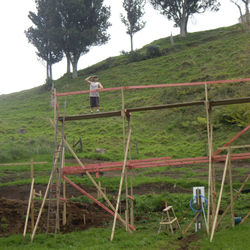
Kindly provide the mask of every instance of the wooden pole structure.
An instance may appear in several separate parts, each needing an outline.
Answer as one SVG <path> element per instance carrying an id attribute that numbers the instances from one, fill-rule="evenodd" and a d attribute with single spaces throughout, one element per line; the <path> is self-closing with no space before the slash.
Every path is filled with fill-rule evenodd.
<path id="1" fill-rule="evenodd" d="M 218 214 L 220 207 L 220 206 L 222 195 L 223 190 L 225 181 L 226 174 L 229 160 L 229 154 L 227 154 L 227 156 L 224 169 L 221 185 L 220 192 L 217 205 L 216 210 L 215 217 L 213 223 L 210 239 L 210 242 L 212 242 L 214 234 L 217 221 Z"/>
<path id="2" fill-rule="evenodd" d="M 231 158 L 231 150 L 229 147 L 228 151 L 229 157 L 229 164 L 228 168 L 229 172 L 229 176 L 230 190 L 231 206 L 231 211 L 232 223 L 232 227 L 236 226 L 235 225 L 234 218 L 234 209 L 233 194 L 233 188 L 232 173 Z"/>
<path id="3" fill-rule="evenodd" d="M 241 192 L 249 180 L 250 178 L 250 173 L 246 178 L 242 184 L 240 188 L 237 192 L 233 199 L 233 202 L 238 198 Z M 225 210 L 218 221 L 216 225 L 216 229 L 220 223 L 229 210 L 232 205 L 232 201 Z"/>
<path id="4" fill-rule="evenodd" d="M 34 179 L 33 177 L 31 184 L 30 193 L 28 205 L 26 216 L 24 229 L 23 236 L 23 242 L 24 240 L 26 235 L 28 222 L 29 216 L 31 206 L 31 202 L 33 199 L 33 195 L 34 183 Z"/>
<path id="5" fill-rule="evenodd" d="M 31 231 L 33 231 L 34 227 L 34 202 L 35 192 L 33 188 L 32 192 L 31 205 Z M 30 166 L 30 172 L 31 182 L 33 181 L 34 175 L 34 166 L 33 159 L 31 159 Z"/>
<path id="6" fill-rule="evenodd" d="M 124 161 L 121 176 L 119 189 L 117 201 L 115 212 L 113 226 L 110 240 L 112 241 L 114 237 L 115 228 L 116 224 L 117 217 L 120 201 L 122 188 L 125 172 L 127 160 L 128 150 L 130 141 L 131 133 L 131 128 L 129 131 L 127 142 L 124 158 Z"/>
<path id="7" fill-rule="evenodd" d="M 114 212 L 116 210 L 108 198 L 105 194 L 100 188 L 99 186 L 88 171 L 85 171 L 86 174 L 91 181 L 101 194 L 107 203 Z M 64 140 L 64 144 L 69 150 L 76 160 L 83 170 L 85 167 L 81 161 L 75 153 L 74 151 L 70 146 L 66 140 Z M 126 223 L 118 213 L 117 216 L 124 226 L 126 226 Z M 49 119 L 50 122 L 53 127 L 55 127 L 55 124 L 51 121 L 53 120 Z M 131 232 L 130 228 L 129 231 L 130 232 Z"/>
<path id="8" fill-rule="evenodd" d="M 212 161 L 211 138 L 210 131 L 211 133 L 210 126 L 210 117 L 209 106 L 208 95 L 207 84 L 205 84 L 205 100 L 206 113 L 207 129 L 208 141 L 209 159 L 209 163 L 208 180 L 208 198 L 207 215 L 207 227 L 209 233 L 210 229 L 210 217 L 211 199 L 211 194 L 212 176 Z"/>

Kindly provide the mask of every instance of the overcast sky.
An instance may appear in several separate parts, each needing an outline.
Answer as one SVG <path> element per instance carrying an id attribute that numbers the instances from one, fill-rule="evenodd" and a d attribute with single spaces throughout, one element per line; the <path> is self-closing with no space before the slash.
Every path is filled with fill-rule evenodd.
<path id="1" fill-rule="evenodd" d="M 35 49 L 33 45 L 29 44 L 24 33 L 32 24 L 28 17 L 28 11 L 36 11 L 35 0 L 9 0 L 5 1 L 1 1 L 0 20 L 0 27 L 1 35 L 0 44 L 1 66 L 1 73 L 0 94 L 5 94 L 35 87 L 44 83 L 46 75 L 45 67 L 45 63 L 39 60 L 35 53 Z M 108 57 L 119 55 L 122 50 L 130 51 L 130 42 L 129 37 L 126 33 L 125 27 L 120 20 L 120 13 L 123 11 L 122 6 L 122 0 L 105 0 L 105 5 L 110 5 L 112 15 L 110 21 L 112 25 L 109 30 L 111 37 L 110 41 L 105 45 L 97 47 L 93 47 L 89 53 L 81 57 L 78 65 L 78 69 L 82 69 Z M 207 12 L 203 14 L 195 15 L 189 20 L 188 27 L 188 32 L 192 32 L 212 29 L 232 25 L 238 22 L 239 12 L 236 6 L 228 0 L 221 0 L 221 7 L 219 12 Z M 146 13 L 143 19 L 147 22 L 145 28 L 134 35 L 134 47 L 139 48 L 157 39 L 168 36 L 172 33 L 174 35 L 179 34 L 179 29 L 173 27 L 173 22 L 167 20 L 167 18 L 161 15 L 148 4 L 145 9 Z M 53 66 L 53 71 L 54 79 L 58 78 L 64 74 L 66 70 L 66 62 L 64 60 Z"/>

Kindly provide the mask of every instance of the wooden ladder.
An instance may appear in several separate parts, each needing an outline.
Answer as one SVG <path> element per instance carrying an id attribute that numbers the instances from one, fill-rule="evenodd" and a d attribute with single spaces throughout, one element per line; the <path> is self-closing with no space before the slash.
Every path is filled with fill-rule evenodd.
<path id="1" fill-rule="evenodd" d="M 165 207 L 162 212 L 162 215 L 158 232 L 159 234 L 161 231 L 161 229 L 162 225 L 166 225 L 166 229 L 170 228 L 169 229 L 173 235 L 174 232 L 173 227 L 173 223 L 176 223 L 180 231 L 181 229 L 179 223 L 174 211 L 173 206 L 167 206 L 167 202 L 165 202 Z"/>

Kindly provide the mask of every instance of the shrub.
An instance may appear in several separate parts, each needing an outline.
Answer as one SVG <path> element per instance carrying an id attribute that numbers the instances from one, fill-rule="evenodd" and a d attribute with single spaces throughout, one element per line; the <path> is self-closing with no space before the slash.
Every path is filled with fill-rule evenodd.
<path id="1" fill-rule="evenodd" d="M 152 58 L 161 56 L 160 48 L 159 46 L 151 45 L 152 46 L 148 46 L 147 49 L 146 53 L 147 57 L 148 58 Z"/>
<path id="2" fill-rule="evenodd" d="M 145 55 L 144 55 L 137 51 L 133 51 L 128 54 L 127 55 L 129 62 L 136 62 L 141 61 L 146 59 Z"/>

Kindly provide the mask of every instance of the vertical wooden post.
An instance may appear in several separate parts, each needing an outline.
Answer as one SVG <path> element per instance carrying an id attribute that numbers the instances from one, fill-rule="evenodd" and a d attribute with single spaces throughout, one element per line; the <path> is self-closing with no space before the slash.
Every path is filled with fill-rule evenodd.
<path id="1" fill-rule="evenodd" d="M 212 169 L 212 160 L 211 143 L 211 138 L 210 131 L 211 133 L 210 126 L 210 117 L 209 108 L 208 95 L 207 84 L 205 84 L 205 101 L 206 113 L 207 129 L 208 141 L 209 159 L 209 163 L 208 180 L 208 200 L 207 213 L 207 217 L 208 233 L 210 229 L 210 215 L 211 199 L 211 195 Z"/>
<path id="2" fill-rule="evenodd" d="M 134 202 L 135 201 L 131 200 L 130 213 L 130 223 L 134 228 Z M 130 177 L 130 186 L 131 192 L 130 190 L 131 194 L 131 197 L 133 197 L 133 188 L 132 177 Z"/>
<path id="3" fill-rule="evenodd" d="M 221 184 L 220 192 L 217 205 L 216 210 L 215 217 L 214 219 L 211 233 L 210 242 L 212 242 L 214 234 L 217 221 L 218 214 L 220 207 L 221 200 L 224 186 L 226 174 L 229 160 L 229 154 L 227 154 L 224 170 Z"/>
<path id="4" fill-rule="evenodd" d="M 131 128 L 128 135 L 128 138 L 125 153 L 123 166 L 121 176 L 119 188 L 117 202 L 115 212 L 113 225 L 112 230 L 111 236 L 110 240 L 112 241 L 114 237 L 114 235 L 116 223 L 118 212 L 120 201 L 122 188 L 125 172 L 127 160 L 128 150 L 130 141 L 131 133 Z"/>
<path id="5" fill-rule="evenodd" d="M 125 124 L 125 107 L 124 94 L 124 90 L 122 87 L 121 90 L 122 104 L 121 117 L 122 115 L 123 129 L 123 148 L 125 154 L 126 141 L 126 137 Z"/>
<path id="6" fill-rule="evenodd" d="M 229 160 L 229 168 L 228 166 L 229 174 L 230 190 L 231 206 L 231 213 L 232 223 L 232 227 L 236 226 L 235 225 L 234 218 L 234 204 L 233 189 L 232 174 L 231 158 L 231 149 L 229 146 L 228 150 Z"/>
<path id="7" fill-rule="evenodd" d="M 125 217 L 126 223 L 126 231 L 128 231 L 129 219 L 129 211 L 128 196 L 128 180 L 127 171 L 127 167 L 125 170 L 125 187 L 126 203 Z"/>
<path id="8" fill-rule="evenodd" d="M 63 196 L 64 200 L 63 207 L 63 225 L 66 225 L 67 221 L 67 215 L 66 217 L 67 211 L 66 195 L 66 182 L 64 178 L 63 181 Z M 64 154 L 62 156 L 63 158 L 62 166 L 64 169 L 65 165 L 65 148 L 63 147 L 62 153 Z"/>
<path id="9" fill-rule="evenodd" d="M 32 189 L 31 204 L 31 231 L 33 231 L 34 227 L 34 198 L 35 196 L 34 189 Z M 30 172 L 31 182 L 34 178 L 34 165 L 33 158 L 31 159 L 30 168 Z"/>

